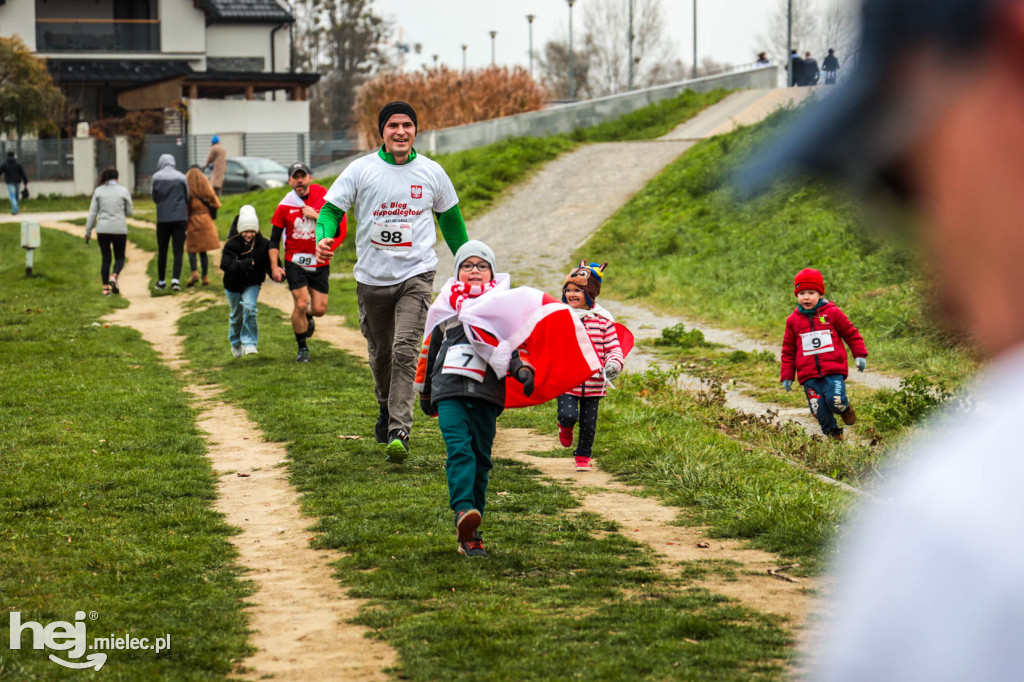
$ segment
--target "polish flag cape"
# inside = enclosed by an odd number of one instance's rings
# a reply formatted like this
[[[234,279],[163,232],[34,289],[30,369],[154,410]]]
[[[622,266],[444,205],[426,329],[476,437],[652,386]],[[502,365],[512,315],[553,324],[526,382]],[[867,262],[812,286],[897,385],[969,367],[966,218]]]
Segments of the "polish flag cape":
[[[461,323],[475,351],[500,377],[506,377],[513,350],[523,346],[527,352],[529,363],[535,368],[535,389],[529,398],[522,393],[522,383],[516,380],[506,382],[506,407],[513,408],[540,404],[556,398],[578,385],[601,368],[601,363],[586,330],[567,305],[539,290],[528,287],[510,288],[510,276],[506,273],[498,273],[494,288],[477,297],[465,299],[458,312],[450,304],[453,279],[449,279],[428,311],[425,336],[430,334],[437,325],[456,316]]]

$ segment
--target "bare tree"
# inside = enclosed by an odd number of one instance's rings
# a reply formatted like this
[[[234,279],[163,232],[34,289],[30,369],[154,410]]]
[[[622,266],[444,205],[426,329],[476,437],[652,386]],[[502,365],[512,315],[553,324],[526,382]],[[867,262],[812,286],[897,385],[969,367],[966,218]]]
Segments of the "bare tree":
[[[374,12],[373,0],[296,0],[294,8],[296,18],[295,35],[296,65],[299,70],[322,73],[321,81],[311,90],[311,127],[315,130],[347,130],[355,124],[355,118],[352,109],[357,88],[368,78],[379,71],[388,68],[393,52],[384,45],[390,31],[386,22]]]
[[[548,41],[538,58],[538,70],[541,82],[552,98],[569,99],[569,54],[566,42]],[[575,94],[577,98],[589,98],[595,96],[590,80],[591,69],[594,62],[594,53],[592,45],[585,39],[582,47],[578,46],[574,47],[573,62],[573,79],[575,83]]]
[[[846,0],[829,0],[827,5],[821,13],[821,23],[820,40],[823,44],[822,51],[829,49],[834,49],[841,65],[845,68],[851,68],[855,63],[858,51],[857,41],[858,23],[858,17],[856,6]]]
[[[587,43],[593,47],[593,61],[589,79],[596,97],[627,90],[629,79],[628,35],[629,31],[628,0],[595,0],[585,5],[583,21]],[[674,72],[672,66],[676,60],[676,47],[665,33],[661,0],[633,0],[633,34],[634,87],[644,87],[664,82],[666,75]]]
[[[804,51],[819,48],[817,37],[818,31],[818,17],[815,0],[792,0],[792,47],[802,55]],[[788,8],[790,0],[777,0],[776,9],[768,16],[767,35],[761,35],[761,40],[769,46],[767,50],[774,60],[780,64],[788,65],[787,36]]]

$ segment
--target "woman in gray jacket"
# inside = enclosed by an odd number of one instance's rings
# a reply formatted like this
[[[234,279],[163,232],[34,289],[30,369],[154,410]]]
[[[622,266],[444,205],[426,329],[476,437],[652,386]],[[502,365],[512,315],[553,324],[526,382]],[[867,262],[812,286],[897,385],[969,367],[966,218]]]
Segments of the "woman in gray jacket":
[[[110,167],[101,172],[98,185],[93,194],[86,226],[85,243],[89,244],[92,232],[95,227],[102,257],[101,274],[103,285],[103,295],[118,294],[117,279],[124,264],[127,233],[127,225],[126,218],[133,215],[133,203],[129,191],[117,183],[118,175],[116,168]],[[109,276],[111,263],[111,251],[113,251],[113,272]]]

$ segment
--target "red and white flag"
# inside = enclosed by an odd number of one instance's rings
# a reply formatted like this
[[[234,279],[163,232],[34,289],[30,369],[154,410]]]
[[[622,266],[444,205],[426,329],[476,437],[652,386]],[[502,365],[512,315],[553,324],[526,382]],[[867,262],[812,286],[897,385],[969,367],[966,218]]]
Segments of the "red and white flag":
[[[501,377],[506,376],[513,351],[521,346],[527,351],[529,362],[535,369],[535,389],[529,398],[522,393],[522,385],[518,380],[506,381],[506,407],[522,407],[547,402],[572,389],[602,367],[585,327],[573,314],[570,307],[539,290],[528,287],[510,288],[509,274],[499,273],[493,288],[479,296],[465,299],[457,312],[450,303],[453,279],[444,286],[428,312],[426,330],[427,335],[439,324],[452,317],[458,317],[476,353]]]

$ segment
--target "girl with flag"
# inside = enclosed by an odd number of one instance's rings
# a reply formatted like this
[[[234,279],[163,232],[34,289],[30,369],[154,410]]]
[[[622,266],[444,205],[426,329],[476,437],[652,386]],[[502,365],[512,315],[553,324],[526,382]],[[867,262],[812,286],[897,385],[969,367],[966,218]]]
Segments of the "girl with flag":
[[[455,260],[455,277],[449,280],[427,313],[426,334],[418,362],[415,387],[420,394],[420,406],[426,414],[438,417],[447,452],[446,468],[451,508],[454,512],[459,554],[471,557],[486,557],[479,529],[483,514],[497,420],[504,407],[519,407],[547,402],[573,387],[602,367],[587,332],[566,305],[538,290],[525,287],[511,288],[508,273],[496,273],[494,252],[485,244],[472,239],[458,249]]]

